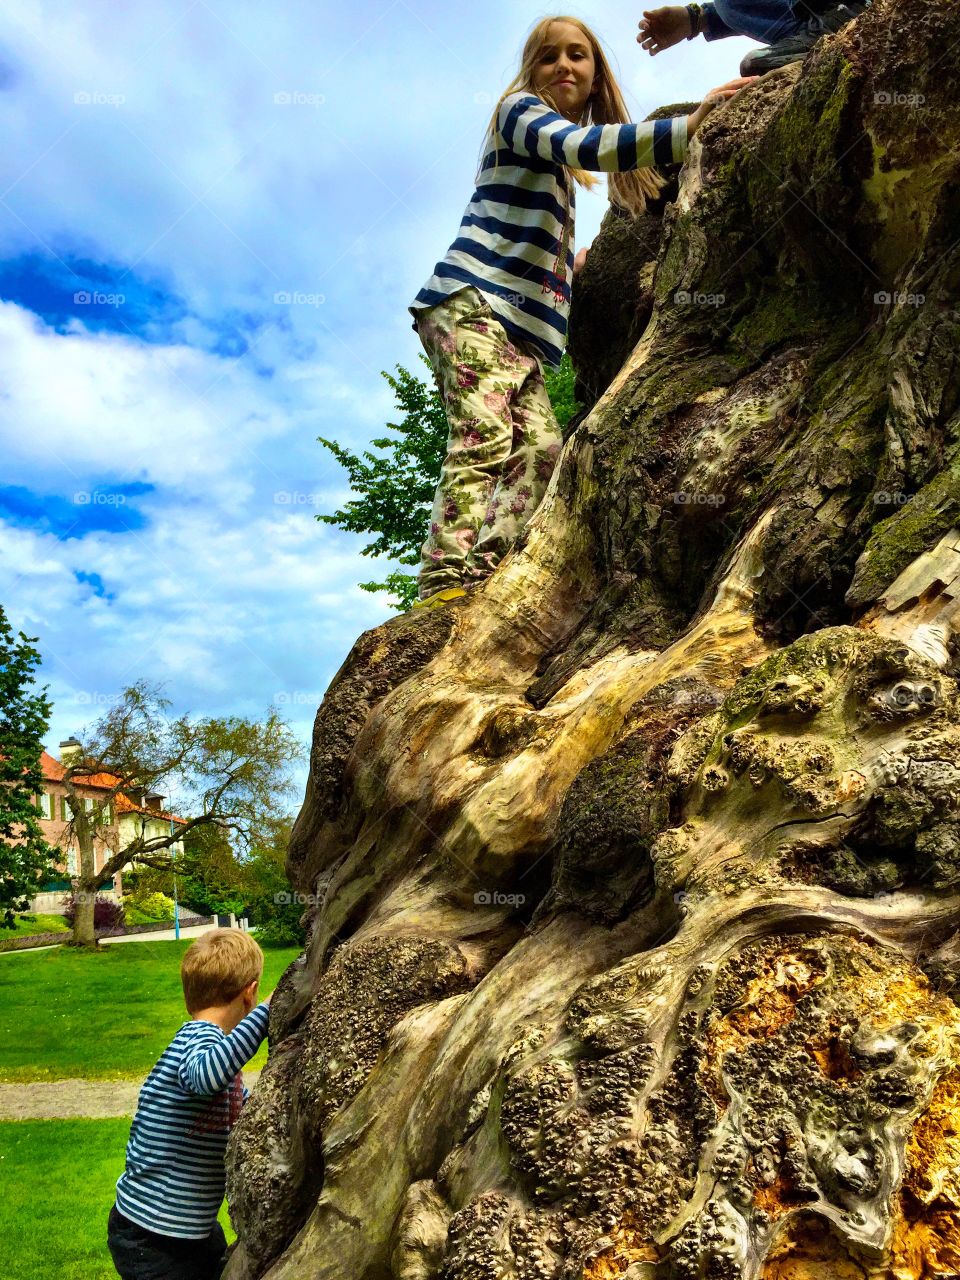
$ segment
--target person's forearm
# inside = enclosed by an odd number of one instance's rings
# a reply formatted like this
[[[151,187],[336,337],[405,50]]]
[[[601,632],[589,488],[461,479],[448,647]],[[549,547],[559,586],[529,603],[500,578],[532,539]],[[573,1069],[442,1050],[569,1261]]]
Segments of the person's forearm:
[[[191,1056],[181,1066],[181,1074],[192,1091],[202,1094],[212,1094],[220,1091],[230,1083],[242,1067],[253,1057],[266,1035],[269,1009],[265,1003],[261,1003],[228,1034],[213,1044]]]
[[[574,166],[597,172],[622,172],[644,167],[682,162],[686,151],[687,141],[684,116],[661,120],[585,126],[575,126],[533,94],[519,94],[507,96],[501,106],[498,127],[501,136],[508,149],[523,157],[534,155],[557,164]]]

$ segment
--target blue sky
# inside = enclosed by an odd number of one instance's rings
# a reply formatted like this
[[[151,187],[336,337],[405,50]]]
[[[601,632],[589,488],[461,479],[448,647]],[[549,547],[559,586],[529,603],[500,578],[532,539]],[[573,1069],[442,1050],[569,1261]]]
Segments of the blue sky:
[[[276,703],[306,744],[317,704],[357,635],[391,615],[385,600],[355,586],[389,567],[359,556],[364,541],[313,520],[348,497],[340,469],[315,440],[320,434],[362,448],[392,415],[393,399],[380,372],[401,364],[426,374],[406,307],[453,239],[472,188],[478,150],[493,101],[512,76],[526,32],[547,10],[521,0],[487,0],[481,11],[422,0],[368,0],[337,7],[278,0],[277,6],[205,0],[129,4],[9,0],[0,37],[0,134],[4,139],[0,223],[0,597],[14,626],[38,637],[54,707],[48,747],[80,729],[126,685],[140,678],[163,684],[176,712],[259,716]],[[634,41],[643,8],[596,2],[574,10],[604,38],[636,118],[667,102],[692,100],[736,75],[747,40],[685,43],[653,60]],[[606,187],[578,195],[577,247],[590,243],[606,208]]]

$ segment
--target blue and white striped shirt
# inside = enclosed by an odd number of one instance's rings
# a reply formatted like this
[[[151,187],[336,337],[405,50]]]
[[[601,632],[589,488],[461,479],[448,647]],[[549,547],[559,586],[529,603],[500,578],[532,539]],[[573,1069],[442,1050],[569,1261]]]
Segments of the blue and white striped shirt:
[[[566,340],[574,252],[575,192],[565,165],[590,171],[621,172],[647,166],[680,162],[687,152],[687,116],[648,122],[579,127],[552,109],[535,95],[524,91],[505,96],[494,127],[487,134],[477,187],[463,216],[458,236],[408,309],[415,318],[417,311],[434,305],[469,285],[479,290],[514,342],[539,356],[549,367],[559,366]]]
[[[184,1023],[142,1086],[126,1150],[126,1167],[116,1186],[116,1207],[122,1215],[149,1231],[179,1238],[204,1239],[213,1229],[225,1191],[224,1157],[227,1140],[247,1095],[239,1070],[253,1057],[267,1032],[269,1005],[261,1002],[229,1035],[213,1022],[194,1020]]]

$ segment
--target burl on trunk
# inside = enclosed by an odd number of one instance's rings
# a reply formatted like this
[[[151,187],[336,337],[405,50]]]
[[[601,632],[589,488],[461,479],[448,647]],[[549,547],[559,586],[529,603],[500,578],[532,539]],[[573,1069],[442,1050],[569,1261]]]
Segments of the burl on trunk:
[[[286,973],[271,1011],[271,1059],[230,1143],[228,1196],[240,1237],[228,1280],[693,1280],[875,1280],[960,1274],[960,749],[956,646],[960,569],[960,7],[952,0],[881,0],[802,63],[765,77],[707,123],[656,228],[609,214],[578,287],[572,341],[586,395],[600,396],[567,442],[548,495],[525,538],[482,591],[440,611],[399,618],[360,638],[317,714],[310,781],[288,867],[294,885],[314,898],[306,955]]]

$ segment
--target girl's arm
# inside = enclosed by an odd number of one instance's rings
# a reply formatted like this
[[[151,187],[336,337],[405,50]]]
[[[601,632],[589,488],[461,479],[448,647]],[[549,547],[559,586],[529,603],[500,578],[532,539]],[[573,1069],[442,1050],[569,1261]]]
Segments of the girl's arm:
[[[521,92],[507,95],[498,111],[498,129],[506,147],[521,157],[537,156],[544,160],[590,171],[622,172],[644,167],[683,162],[689,142],[711,110],[755,80],[756,76],[739,78],[709,92],[694,114],[661,120],[580,127],[553,110],[534,94]]]
[[[554,111],[531,92],[508,95],[501,105],[498,115],[498,128],[506,147],[521,157],[537,156],[544,160],[589,171],[621,172],[654,165],[682,162],[687,149],[687,117],[680,116],[665,120],[580,127]]]

